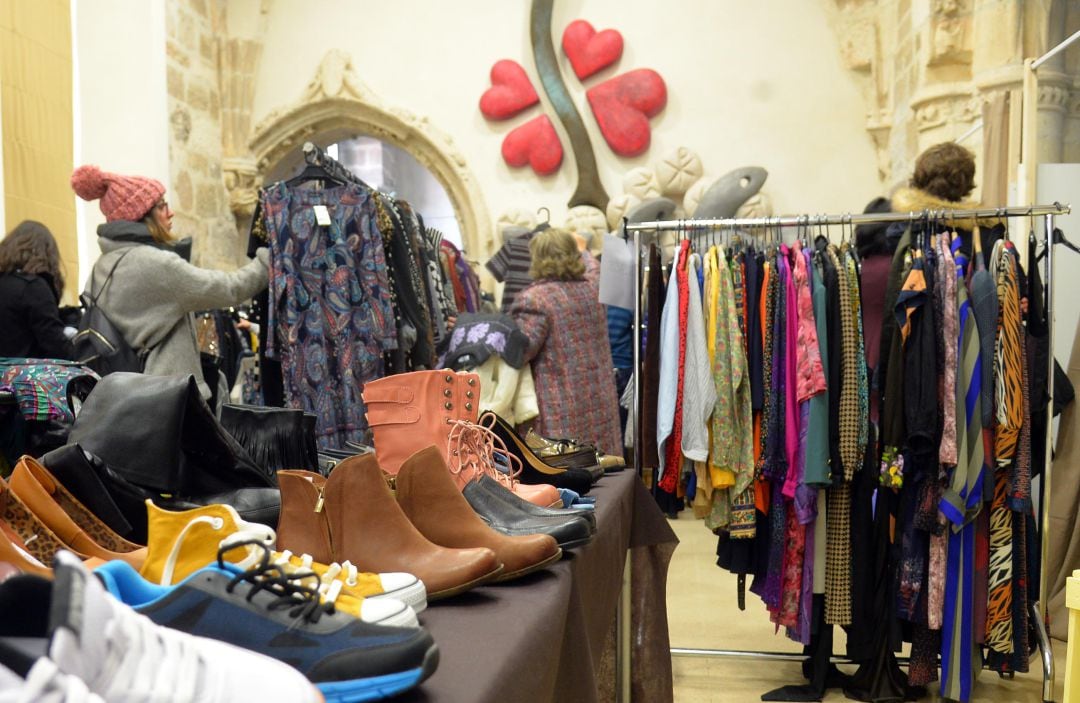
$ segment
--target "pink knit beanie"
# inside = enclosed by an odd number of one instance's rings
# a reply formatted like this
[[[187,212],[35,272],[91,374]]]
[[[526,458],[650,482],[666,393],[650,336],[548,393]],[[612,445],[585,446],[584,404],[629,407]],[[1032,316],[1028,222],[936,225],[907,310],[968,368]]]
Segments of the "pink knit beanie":
[[[100,207],[108,222],[120,220],[138,221],[142,219],[165,193],[165,187],[158,181],[150,178],[134,176],[125,176],[102,171],[98,166],[85,165],[76,169],[71,176],[71,185],[76,194],[83,199],[88,201],[100,199]]]

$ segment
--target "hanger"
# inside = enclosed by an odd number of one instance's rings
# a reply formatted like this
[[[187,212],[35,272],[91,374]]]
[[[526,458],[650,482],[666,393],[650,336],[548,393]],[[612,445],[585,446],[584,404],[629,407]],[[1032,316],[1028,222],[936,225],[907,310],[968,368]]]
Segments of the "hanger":
[[[545,207],[540,207],[537,211],[537,215],[544,214],[545,218],[540,224],[549,225],[550,223],[550,212],[549,208]]]
[[[286,185],[292,187],[310,181],[330,181],[340,185],[351,183],[367,186],[339,162],[328,155],[319,147],[312,142],[305,142],[302,149],[306,165],[305,169],[299,174],[286,182]]]
[[[1053,244],[1061,244],[1073,252],[1080,254],[1080,248],[1066,238],[1063,232],[1060,228],[1055,227],[1051,236],[1051,240]],[[1035,259],[1038,261],[1044,257],[1046,253],[1045,248],[1042,253]],[[1031,236],[1035,236],[1033,232]]]
[[[323,183],[328,181],[340,185],[344,185],[348,182],[333,174],[320,165],[308,164],[301,172],[285,182],[288,187],[295,187],[302,184],[310,182],[316,182]]]

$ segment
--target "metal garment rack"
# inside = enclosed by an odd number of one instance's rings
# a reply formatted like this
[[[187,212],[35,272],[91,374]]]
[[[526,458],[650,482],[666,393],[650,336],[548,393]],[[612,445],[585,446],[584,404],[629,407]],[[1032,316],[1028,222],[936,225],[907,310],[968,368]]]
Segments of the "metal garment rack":
[[[1043,665],[1043,701],[1053,702],[1054,666],[1052,649],[1046,625],[1048,587],[1046,575],[1049,540],[1049,497],[1051,488],[1052,429],[1053,425],[1054,331],[1053,285],[1054,279],[1054,217],[1072,212],[1069,206],[1056,203],[1052,205],[975,209],[931,210],[903,213],[785,216],[780,217],[658,221],[630,224],[624,218],[621,229],[624,239],[633,238],[634,260],[634,296],[633,358],[634,362],[632,419],[635,440],[634,467],[640,477],[643,469],[640,449],[641,341],[642,234],[676,231],[693,235],[723,230],[756,229],[779,231],[786,227],[797,228],[903,222],[915,223],[924,219],[946,223],[958,219],[995,219],[1021,217],[1044,217],[1046,253],[1044,267],[1049,348],[1046,452],[1040,488],[1039,512],[1040,540],[1040,590],[1038,602],[1032,606]],[[690,648],[671,648],[671,655],[716,658],[732,658],[744,660],[805,661],[803,654],[745,650],[725,650]],[[847,658],[833,656],[833,663],[852,663]]]

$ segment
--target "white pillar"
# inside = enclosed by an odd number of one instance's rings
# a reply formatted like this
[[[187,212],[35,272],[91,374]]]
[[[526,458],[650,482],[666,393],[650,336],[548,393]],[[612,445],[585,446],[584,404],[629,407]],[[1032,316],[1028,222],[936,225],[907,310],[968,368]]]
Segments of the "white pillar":
[[[165,0],[71,0],[73,51],[74,165],[95,164],[108,171],[155,178],[169,187],[169,118],[167,110]],[[100,252],[96,241],[96,227],[105,221],[97,203],[77,200],[76,214],[81,288]]]

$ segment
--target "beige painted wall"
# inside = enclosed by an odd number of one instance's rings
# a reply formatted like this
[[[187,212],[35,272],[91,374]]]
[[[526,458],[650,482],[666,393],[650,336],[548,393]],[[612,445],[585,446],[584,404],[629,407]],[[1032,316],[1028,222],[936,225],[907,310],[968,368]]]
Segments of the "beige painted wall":
[[[675,147],[685,146],[701,155],[707,174],[717,176],[737,166],[762,165],[771,172],[767,186],[777,212],[857,212],[882,189],[854,75],[842,67],[823,2],[687,0],[671,3],[627,3],[620,0],[560,0],[555,7],[555,44],[559,46],[562,28],[575,18],[586,18],[598,29],[613,27],[623,32],[626,47],[620,63],[588,81],[588,85],[632,68],[647,67],[658,70],[668,83],[669,105],[653,122],[653,142],[649,153],[635,159],[617,158],[604,143],[591,116],[582,87],[560,54],[569,89],[590,128],[603,182],[612,197],[622,192],[622,175],[632,167],[648,164]],[[505,57],[520,61],[537,85],[528,34],[528,2],[398,0],[393,3],[358,3],[347,0],[320,0],[317,11],[305,0],[269,0],[261,61],[251,122],[256,125],[268,112],[296,101],[329,48],[341,48],[350,54],[360,78],[389,103],[428,117],[435,126],[451,135],[479,181],[493,219],[508,208],[550,207],[556,222],[562,217],[574,185],[568,144],[564,138],[567,160],[558,174],[541,179],[528,170],[511,170],[501,160],[500,147],[503,134],[540,112],[539,107],[504,123],[487,123],[476,107],[494,61]],[[230,33],[238,20],[229,16]]]

